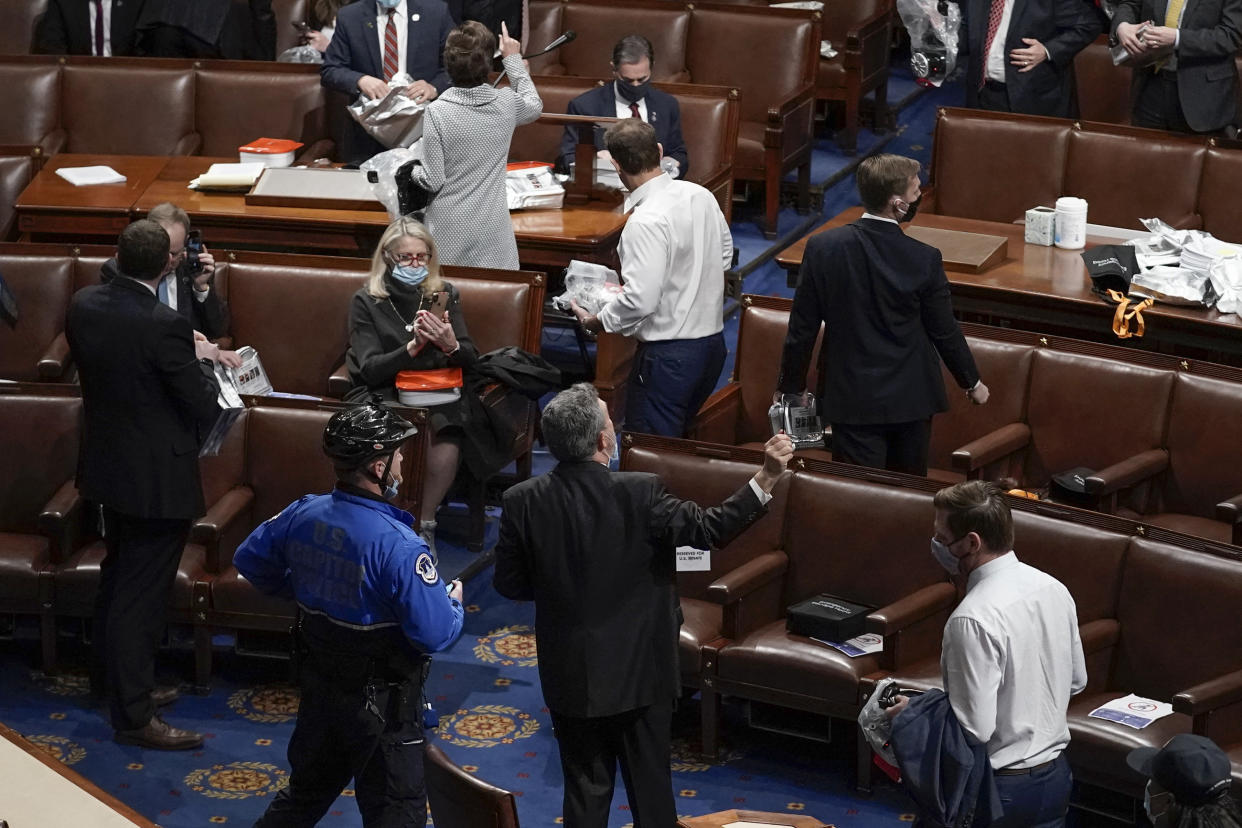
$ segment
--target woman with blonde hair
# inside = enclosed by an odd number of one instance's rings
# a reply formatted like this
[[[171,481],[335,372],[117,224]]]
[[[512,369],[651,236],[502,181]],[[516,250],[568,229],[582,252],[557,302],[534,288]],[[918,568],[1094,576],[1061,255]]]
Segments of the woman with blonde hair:
[[[479,355],[468,333],[457,288],[442,279],[435,243],[428,229],[417,221],[403,218],[392,223],[381,236],[373,257],[368,283],[352,297],[349,321],[349,345],[346,362],[353,387],[344,399],[364,402],[377,393],[389,402],[396,402],[395,378],[402,370],[430,370],[456,366],[469,370]],[[420,515],[420,532],[434,552],[435,513],[450,487],[459,466],[466,419],[465,396],[459,401],[429,408],[428,425],[431,431]],[[440,314],[430,312],[433,305],[447,308]]]

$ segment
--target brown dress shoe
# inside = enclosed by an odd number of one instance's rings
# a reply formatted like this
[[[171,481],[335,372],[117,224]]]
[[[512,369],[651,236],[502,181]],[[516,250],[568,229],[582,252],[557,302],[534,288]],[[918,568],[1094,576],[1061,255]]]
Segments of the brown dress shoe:
[[[120,744],[130,744],[157,750],[182,750],[195,748],[201,746],[203,739],[202,734],[172,727],[162,720],[157,713],[143,728],[131,730],[116,730],[113,739]]]
[[[150,697],[153,703],[158,707],[166,706],[176,701],[179,697],[179,691],[177,687],[173,686],[157,686],[150,692]]]

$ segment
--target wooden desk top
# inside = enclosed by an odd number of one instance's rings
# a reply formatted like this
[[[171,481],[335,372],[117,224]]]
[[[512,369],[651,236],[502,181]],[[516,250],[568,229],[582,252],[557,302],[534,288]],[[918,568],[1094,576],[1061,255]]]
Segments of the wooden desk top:
[[[1073,306],[1102,309],[1108,304],[1091,290],[1091,283],[1081,256],[1082,251],[1025,243],[1025,226],[921,213],[911,222],[914,226],[963,231],[1008,237],[1008,256],[1001,264],[981,273],[951,272],[947,274],[955,295],[1020,294],[1024,304],[1062,307]],[[1242,332],[1242,320],[1236,314],[1221,314],[1217,311],[1158,303],[1143,313],[1208,326],[1234,333]],[[817,233],[852,222],[862,215],[862,207],[855,207],[842,212],[823,226],[778,254],[777,261],[785,270],[794,271],[800,268],[808,239]],[[1101,244],[1116,244],[1116,239],[1088,236],[1085,249]]]
[[[59,154],[51,157],[15,202],[15,209],[26,211],[129,212],[137,199],[157,177],[169,159],[160,156],[97,155]],[[56,175],[55,171],[60,168],[92,166],[108,165],[128,178],[123,184],[76,186]]]

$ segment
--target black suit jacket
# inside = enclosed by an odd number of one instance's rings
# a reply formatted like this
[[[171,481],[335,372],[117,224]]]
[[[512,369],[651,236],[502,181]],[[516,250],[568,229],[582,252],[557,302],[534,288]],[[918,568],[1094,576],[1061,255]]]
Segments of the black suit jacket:
[[[749,483],[719,506],[707,509],[671,496],[654,474],[611,471],[593,461],[561,463],[549,473],[515,485],[505,493],[494,580],[496,591],[515,600],[535,600],[539,673],[546,703],[556,714],[578,717],[608,716],[677,697],[680,685],[677,647],[681,620],[675,580],[675,546],[688,544],[701,548],[722,546],[764,512]]]
[[[91,0],[49,0],[46,12],[40,24],[37,35],[36,52],[46,54],[91,55],[93,51],[94,32],[90,25],[89,6]],[[138,20],[143,11],[145,0],[113,0],[111,14],[110,37],[112,52],[114,56],[126,56],[138,54]]]
[[[832,424],[893,424],[925,419],[948,408],[937,353],[962,388],[970,388],[980,379],[976,365],[952,311],[950,291],[939,250],[906,236],[895,223],[863,218],[851,224],[812,236],[804,254],[800,282],[795,294],[782,360],[779,390],[790,394],[804,390],[810,355],[822,323],[825,329],[819,364],[821,414]]]
[[[177,305],[176,312],[188,320],[193,328],[213,340],[228,335],[229,321],[227,305],[220,297],[213,284],[206,299],[200,302],[195,297],[191,276],[184,262],[178,269],[176,282],[177,292]],[[108,284],[118,277],[119,272],[115,258],[110,258],[102,265],[100,273],[101,283]]]
[[[1073,65],[1074,56],[1096,38],[1103,30],[1101,18],[1088,0],[1015,0],[1005,40],[1005,81],[1012,111],[1027,114],[1061,117],[1077,117],[1077,104]],[[978,89],[985,70],[986,56],[984,50],[991,0],[967,0],[967,37],[970,55],[966,85],[966,106],[978,107]],[[1050,57],[1025,73],[1009,62],[1008,55],[1012,50],[1026,47],[1021,38],[1037,38],[1046,48]]]
[[[1235,122],[1237,77],[1234,56],[1242,45],[1242,0],[1187,0],[1183,10],[1176,56],[1176,78],[1179,98],[1187,124],[1197,132],[1213,132]],[[1162,26],[1168,5],[1167,0],[1120,0],[1113,21],[1113,38],[1120,23],[1152,20]],[[1153,76],[1151,70],[1134,70],[1132,82],[1132,94],[1135,99]]]
[[[446,0],[450,14],[456,25],[469,20],[481,22],[499,36],[502,21],[506,26],[509,36],[519,40],[522,35],[522,0]],[[542,47],[547,44],[531,44],[531,51]]]
[[[680,165],[679,177],[685,180],[689,171],[689,162],[681,127],[679,103],[674,96],[654,88],[649,88],[646,100],[648,122],[655,129],[658,141],[662,144],[664,154],[677,160]],[[614,82],[588,91],[570,101],[567,114],[603,117],[616,117],[616,96]],[[577,142],[576,130],[567,127],[562,140],[561,155],[566,165],[574,161]],[[604,128],[595,127],[595,144],[598,149],[604,149]]]
[[[360,0],[342,8],[338,13],[336,28],[321,68],[321,84],[346,95],[351,103],[359,97],[358,80],[365,75],[383,79],[383,62],[376,25],[377,7],[375,0]],[[443,65],[443,45],[454,25],[447,6],[440,0],[408,0],[409,13],[405,70],[413,80],[426,80],[441,93],[452,84]],[[342,154],[346,161],[357,165],[386,149],[348,116]]]
[[[196,359],[189,322],[160,302],[144,284],[122,276],[109,284],[84,288],[74,295],[67,315],[66,334],[81,380],[84,411],[84,424],[77,483],[83,497],[133,517],[192,519],[205,513],[198,468],[198,446],[218,416],[217,389]]]

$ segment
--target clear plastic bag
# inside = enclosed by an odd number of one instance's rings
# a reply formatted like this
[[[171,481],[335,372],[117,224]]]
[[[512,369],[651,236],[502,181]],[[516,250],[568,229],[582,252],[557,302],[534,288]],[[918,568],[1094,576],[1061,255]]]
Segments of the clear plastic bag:
[[[323,55],[318,50],[311,46],[305,44],[286,49],[276,58],[277,62],[290,63],[315,64],[323,64]]]
[[[350,115],[364,130],[381,144],[389,148],[409,147],[422,137],[423,123],[423,113],[427,105],[407,97],[403,91],[413,82],[406,73],[401,73],[388,82],[389,92],[381,99],[370,99],[364,94],[346,107]]]
[[[609,301],[622,290],[617,272],[602,265],[576,260],[572,260],[565,271],[565,292],[553,299],[554,306],[562,310],[569,311],[571,299],[589,313],[597,313]]]
[[[397,170],[405,164],[415,159],[415,153],[408,148],[400,147],[379,153],[361,164],[358,168],[369,176],[373,171],[377,180],[372,182],[371,186],[376,196],[387,209],[391,221],[402,216],[395,175]]]
[[[961,12],[957,3],[946,0],[896,0],[897,10],[910,36],[911,50],[911,69],[919,85],[939,87],[956,69]]]

